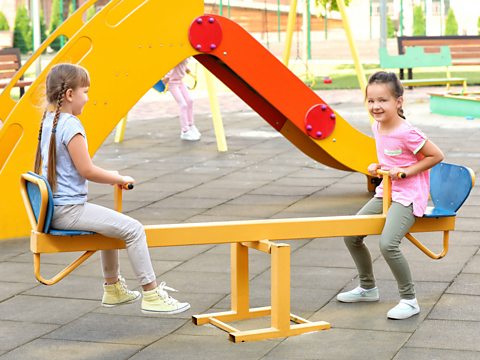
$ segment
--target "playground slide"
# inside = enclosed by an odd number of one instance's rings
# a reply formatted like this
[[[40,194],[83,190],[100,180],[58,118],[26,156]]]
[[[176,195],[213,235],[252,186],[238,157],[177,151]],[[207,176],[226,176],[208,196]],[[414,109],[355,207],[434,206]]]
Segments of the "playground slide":
[[[52,65],[62,62],[79,63],[89,70],[92,82],[89,94],[90,100],[84,109],[82,119],[89,141],[89,152],[93,155],[118,122],[152,86],[180,61],[189,56],[194,56],[229,86],[275,128],[310,157],[335,168],[363,172],[375,156],[373,140],[354,129],[337,114],[331,118],[331,109],[316,95],[248,34],[237,25],[226,19],[215,16],[215,21],[221,25],[221,40],[216,49],[203,53],[190,45],[189,30],[195,19],[203,15],[203,1],[181,0],[170,2],[151,0],[112,0],[98,14],[75,33],[9,113],[0,132],[0,187],[4,189],[0,206],[0,239],[27,236],[28,230],[27,219],[19,193],[19,174],[32,169],[40,119],[44,109],[44,80]],[[319,131],[314,119],[324,117],[323,110],[333,122]],[[308,135],[306,129],[309,124],[317,139]],[[307,113],[307,126],[304,122]]]

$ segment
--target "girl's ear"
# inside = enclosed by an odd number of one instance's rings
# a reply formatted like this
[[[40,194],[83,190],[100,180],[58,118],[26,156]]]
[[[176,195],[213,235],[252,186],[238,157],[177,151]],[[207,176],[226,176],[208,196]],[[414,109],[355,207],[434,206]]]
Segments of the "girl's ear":
[[[66,90],[65,95],[65,99],[70,102],[73,100],[73,89],[70,88]]]
[[[397,109],[401,109],[403,106],[403,100],[404,102],[403,96],[401,96],[397,98]]]

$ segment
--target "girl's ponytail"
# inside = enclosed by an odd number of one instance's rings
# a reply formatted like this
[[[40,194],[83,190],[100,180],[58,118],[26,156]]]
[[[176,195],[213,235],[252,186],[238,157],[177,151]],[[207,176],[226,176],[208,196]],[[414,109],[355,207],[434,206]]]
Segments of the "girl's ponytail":
[[[43,127],[43,123],[47,112],[46,110],[43,114],[40,126],[38,138],[38,142],[35,159],[34,167],[34,171],[36,174],[40,174],[41,170],[41,142]]]
[[[48,156],[48,167],[47,178],[53,192],[55,191],[57,183],[56,174],[56,132],[58,123],[60,116],[64,98],[67,87],[64,81],[61,86],[61,90],[58,95],[57,103],[55,111],[52,128],[52,133],[50,139],[49,149]]]

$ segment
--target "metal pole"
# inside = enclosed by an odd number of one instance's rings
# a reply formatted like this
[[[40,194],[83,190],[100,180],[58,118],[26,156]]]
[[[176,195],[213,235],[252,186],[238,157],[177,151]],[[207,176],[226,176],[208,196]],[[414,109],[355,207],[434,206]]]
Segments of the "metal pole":
[[[311,60],[312,56],[311,55],[311,19],[310,4],[310,0],[306,0],[306,4],[307,24],[307,30],[306,28],[307,34],[307,59],[310,60]]]
[[[219,5],[219,15],[222,16],[223,16],[223,2],[224,1],[220,0]]]
[[[358,53],[353,37],[347,14],[345,5],[344,0],[337,0],[337,4],[342,17],[343,26],[348,40],[352,56],[355,66],[357,76],[360,87],[363,93],[365,93],[366,85],[366,77],[361,63],[359,57]]]
[[[227,12],[227,16],[229,19],[231,14],[230,12],[231,8],[230,7],[230,0],[228,0],[227,9],[228,9]]]
[[[283,61],[284,65],[288,67],[288,66],[290,55],[292,41],[293,33],[296,21],[297,0],[291,0],[288,21],[286,38],[286,42],[283,57]]]
[[[440,34],[442,37],[443,33],[443,29],[444,11],[444,0],[440,0],[440,17],[439,15],[440,21]]]
[[[280,0],[277,0],[277,28],[278,42],[282,41],[281,40],[281,19],[280,4]]]
[[[61,23],[65,22],[64,21],[64,0],[61,0],[60,3],[60,13]],[[62,34],[60,37],[60,41],[61,47],[63,47],[65,42],[64,40],[64,36]]]
[[[40,15],[40,5],[39,0],[31,0],[31,9],[33,37],[33,53],[40,47],[41,43],[41,38]],[[36,61],[35,73],[37,78],[41,74],[41,57],[40,55]]]
[[[370,41],[372,38],[372,21],[373,11],[372,0],[370,0],[369,3],[369,35]]]
[[[380,48],[386,48],[387,27],[386,14],[387,16],[386,9],[386,0],[380,0]]]
[[[404,13],[403,0],[400,0],[400,19],[399,23],[400,31],[400,36],[403,36],[403,32],[404,26],[403,21],[404,23]]]

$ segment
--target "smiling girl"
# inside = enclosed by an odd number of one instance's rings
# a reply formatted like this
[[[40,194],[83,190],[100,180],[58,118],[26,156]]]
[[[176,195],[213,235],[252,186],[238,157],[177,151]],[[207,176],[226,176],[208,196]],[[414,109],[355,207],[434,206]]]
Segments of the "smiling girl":
[[[429,192],[429,169],[443,160],[444,156],[440,149],[418,129],[406,121],[403,110],[403,87],[395,74],[381,71],[373,74],[369,79],[366,91],[366,98],[369,112],[375,120],[372,126],[379,163],[370,164],[367,171],[373,176],[377,176],[377,169],[388,170],[392,181],[392,201],[380,239],[380,249],[397,282],[401,301],[386,314],[389,319],[405,319],[420,313],[409,265],[399,247],[401,241],[415,221],[415,217],[422,217],[427,207]],[[353,258],[359,274],[360,285],[354,289],[337,295],[337,301],[344,302],[379,301],[379,293],[375,283],[371,255],[364,241],[365,236],[344,237],[345,243]],[[382,214],[383,183],[376,188],[375,196],[359,211],[358,215]],[[404,174],[401,179],[400,174]]]

